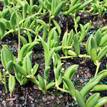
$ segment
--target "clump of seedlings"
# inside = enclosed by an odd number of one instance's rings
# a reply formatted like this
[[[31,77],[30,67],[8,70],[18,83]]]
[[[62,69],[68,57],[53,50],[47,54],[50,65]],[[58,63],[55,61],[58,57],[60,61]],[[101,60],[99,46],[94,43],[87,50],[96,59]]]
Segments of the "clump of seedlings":
[[[107,86],[106,82],[107,74],[107,68],[100,69],[102,61],[106,59],[107,53],[107,25],[96,29],[93,24],[93,20],[89,20],[81,24],[81,16],[77,16],[80,12],[82,16],[86,13],[92,15],[89,17],[95,16],[104,18],[103,16],[107,10],[107,0],[63,0],[0,0],[0,4],[2,4],[2,10],[0,10],[0,71],[0,83],[4,92],[10,94],[10,98],[14,96],[16,88],[16,86],[23,87],[31,83],[35,86],[37,90],[39,90],[45,95],[51,91],[55,90],[57,94],[58,93],[63,94],[68,93],[71,97],[73,101],[77,107],[103,107],[107,102],[107,96],[101,95],[101,92],[107,91]],[[77,88],[75,78],[79,78],[79,75],[84,75],[79,73],[81,66],[85,67],[81,63],[76,63],[75,60],[80,60],[78,59],[82,59],[85,66],[87,59],[92,64],[96,66],[94,73],[93,75],[91,71],[92,70],[86,71],[86,72],[91,74],[91,78],[88,78],[88,82],[85,82],[84,86],[80,84],[80,88]],[[41,52],[44,58],[44,65],[41,71],[40,68],[42,64],[37,62],[36,58]],[[69,24],[71,21],[69,22],[64,21],[64,17],[68,18],[70,17],[73,23],[73,27],[70,28]],[[15,37],[15,42],[16,52],[14,53],[12,49],[14,45],[14,41],[12,41],[11,37]],[[71,61],[68,67],[64,67],[69,59]],[[9,45],[7,44],[9,37],[13,44]],[[65,31],[63,31],[62,26],[65,27]],[[59,16],[61,20],[56,20]],[[102,80],[105,80],[105,83],[102,83]],[[91,29],[95,29],[92,33]]]

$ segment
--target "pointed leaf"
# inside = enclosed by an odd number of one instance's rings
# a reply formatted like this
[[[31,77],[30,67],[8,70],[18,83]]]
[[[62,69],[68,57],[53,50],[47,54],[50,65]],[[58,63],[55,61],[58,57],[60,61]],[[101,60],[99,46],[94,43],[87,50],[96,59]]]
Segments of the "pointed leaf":
[[[11,75],[9,75],[9,80],[7,81],[9,81],[8,86],[11,96],[13,92],[14,91],[16,82],[15,81],[15,77]]]
[[[102,97],[104,98],[99,99],[97,105],[96,103],[95,107],[101,107],[105,104],[107,104],[107,97]]]
[[[91,91],[97,91],[95,92],[103,91],[107,91],[107,85],[105,85],[101,84],[102,85],[98,84],[100,85],[96,85]]]
[[[40,89],[44,92],[46,89],[45,84],[45,80],[44,82],[43,76],[42,78],[39,74],[38,77],[39,84],[38,84]]]
[[[5,69],[6,69],[6,67],[9,61],[14,61],[14,57],[12,53],[8,47],[7,45],[4,45],[1,51],[1,61]]]
[[[4,35],[6,28],[4,22],[0,21],[0,39],[2,39]]]
[[[27,75],[31,74],[32,65],[31,58],[31,53],[33,52],[30,52],[24,57],[23,62],[23,68],[25,71]]]
[[[17,27],[17,16],[16,12],[13,12],[11,16],[10,21],[12,27],[14,30],[16,25]]]
[[[65,85],[67,85],[68,89],[69,92],[71,96],[75,97],[75,88],[71,80],[69,79],[63,78],[63,79],[65,83]],[[66,87],[67,86],[65,86],[65,87]]]
[[[98,60],[100,61],[107,53],[107,46],[106,46],[102,48],[98,54]]]
[[[33,70],[31,70],[31,74],[34,75],[36,74],[39,66],[38,64],[35,64],[33,68]]]
[[[68,67],[65,72],[64,74],[64,78],[69,79],[71,79],[73,76],[75,72],[76,74],[77,68],[78,70],[78,65],[73,65],[69,67]]]
[[[81,94],[78,90],[75,90],[75,94],[76,100],[77,101],[79,106],[82,107],[86,107],[85,101]],[[91,106],[90,105],[90,107],[91,107]]]
[[[52,81],[53,82],[48,83],[46,87],[47,90],[51,88],[56,84]]]
[[[94,94],[88,98],[87,102],[86,103],[86,107],[94,107],[97,103],[97,102],[100,98],[100,94],[98,93],[96,93]]]

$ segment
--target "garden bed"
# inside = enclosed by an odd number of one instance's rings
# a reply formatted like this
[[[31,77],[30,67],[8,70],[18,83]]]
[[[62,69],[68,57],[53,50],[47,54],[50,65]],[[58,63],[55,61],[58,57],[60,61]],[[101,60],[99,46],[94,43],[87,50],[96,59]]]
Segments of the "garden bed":
[[[73,2],[65,0],[36,0],[38,1],[30,0],[31,1],[25,0],[20,1],[5,0],[3,1],[1,0],[0,5],[0,63],[0,107],[102,107],[106,107],[107,99],[107,35],[107,8],[107,4],[105,0],[100,1],[94,0],[96,1],[89,0],[88,2],[84,0],[83,1],[79,0],[80,1],[73,0]]]

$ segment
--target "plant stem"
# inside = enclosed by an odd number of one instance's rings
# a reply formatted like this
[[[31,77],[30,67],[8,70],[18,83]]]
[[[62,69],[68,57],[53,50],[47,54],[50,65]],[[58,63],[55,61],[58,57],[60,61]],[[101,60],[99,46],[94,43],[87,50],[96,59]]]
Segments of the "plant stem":
[[[30,6],[33,6],[33,0],[30,0]]]
[[[61,88],[56,84],[57,91],[58,90],[62,92],[68,93],[68,91],[67,91],[62,88]]]
[[[49,21],[49,31],[51,28],[51,22],[54,17],[51,16],[51,12],[50,14]]]
[[[99,70],[100,64],[99,62],[96,62],[96,69],[95,76],[97,76]]]
[[[19,57],[20,45],[20,29],[18,25],[18,55]]]
[[[6,82],[6,74],[4,74],[4,84],[5,92],[7,93],[8,92]]]
[[[38,84],[36,79],[33,75],[31,79],[31,80],[33,83],[37,85]]]
[[[62,56],[61,59],[65,59],[74,58],[73,56]]]
[[[79,57],[82,58],[90,58],[90,56],[85,54],[80,54]]]
[[[71,49],[73,47],[71,46],[65,46],[61,48],[65,49]]]
[[[72,58],[76,58],[78,56],[64,56],[60,58],[63,59],[67,59]],[[85,54],[80,54],[79,57],[82,58],[89,58],[91,57]]]

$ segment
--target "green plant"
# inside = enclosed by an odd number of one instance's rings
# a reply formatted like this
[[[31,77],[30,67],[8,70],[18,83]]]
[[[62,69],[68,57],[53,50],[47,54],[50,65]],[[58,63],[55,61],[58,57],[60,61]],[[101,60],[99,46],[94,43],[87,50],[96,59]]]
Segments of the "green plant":
[[[7,90],[6,77],[7,74],[3,72],[0,71],[0,84],[4,86],[5,90],[6,94],[8,90]]]
[[[4,74],[0,73],[1,80],[0,80],[2,83],[3,84],[4,84],[6,92],[7,92],[7,88],[6,79],[7,76],[9,75],[8,84],[9,92],[10,90],[10,95],[12,95],[12,93],[15,87],[15,77],[10,74],[10,76],[9,73],[9,72],[7,68],[8,62],[12,60],[13,61],[15,61],[15,57],[14,56],[8,47],[9,46],[4,45],[1,51],[1,61],[6,71],[4,72],[2,73]],[[12,80],[12,81],[11,82],[11,80]]]
[[[30,60],[32,59],[29,58],[30,56],[31,51],[35,44],[34,42],[31,43],[29,43],[23,46],[20,50],[19,52],[18,50],[18,58],[15,57],[8,46],[7,45],[3,45],[1,52],[1,61],[3,66],[5,70],[5,72],[4,72],[2,77],[4,78],[2,83],[5,85],[6,92],[7,91],[6,78],[9,77],[8,82],[9,85],[8,85],[10,93],[11,95],[13,90],[14,90],[15,84],[15,79],[16,77],[17,79],[22,86],[23,84],[27,83],[27,79],[25,78],[30,78],[30,76],[29,76],[31,72],[31,71],[33,72],[32,75],[34,76],[38,67],[38,65],[36,65],[32,68],[31,67],[32,66]],[[27,74],[27,70],[28,70],[27,66],[29,66],[26,64],[30,64],[31,66],[29,67],[30,71],[29,69],[29,74]],[[15,77],[12,75],[13,67],[15,72]],[[24,73],[23,75],[20,73]],[[22,67],[23,65],[24,67],[24,68]],[[32,69],[33,69],[34,70],[30,70]],[[28,54],[29,52],[29,56]],[[11,81],[12,80],[14,81]]]
[[[16,34],[18,35],[19,43],[20,41],[20,35],[21,37],[23,33],[23,35],[28,35],[28,39],[31,35],[32,37],[32,32],[34,36],[35,35],[34,30],[35,28],[36,30],[36,21],[35,17],[41,13],[38,12],[38,8],[37,11],[35,8],[38,6],[35,4],[31,4],[33,3],[32,0],[30,0],[30,2],[29,4],[26,0],[20,1],[22,0],[16,1],[11,1],[10,3],[10,0],[8,1],[9,0],[5,0],[9,3],[6,3],[6,7],[2,9],[4,10],[2,11],[1,12],[0,21],[1,19],[0,24],[1,25],[0,28],[1,30],[0,39],[3,39],[5,36],[13,34],[13,35]],[[19,3],[16,3],[17,2]],[[36,12],[38,13],[35,13]]]
[[[60,86],[62,82],[62,78],[63,72],[61,60],[59,55],[55,53],[54,53],[53,57],[54,69],[55,83],[56,88],[61,91],[66,91],[64,90],[62,89],[64,88],[60,88]]]
[[[54,52],[57,52],[62,49],[61,48],[59,45],[59,40],[60,36],[59,36],[61,32],[60,28],[57,23],[58,22],[54,21],[55,27],[53,28],[49,31],[46,31],[49,33],[44,32],[42,36],[42,38],[39,36],[38,36],[41,43],[43,47],[44,52],[44,56],[45,66],[44,72],[43,74],[45,75],[42,76],[38,74],[37,77],[37,84],[40,90],[42,90],[43,93],[46,93],[47,90],[53,87],[55,83],[53,82],[55,81],[50,81],[49,78],[50,77],[49,74],[51,69],[50,68],[53,55]],[[46,41],[48,42],[45,42]]]
[[[75,15],[75,13],[79,12],[81,10],[85,9],[87,6],[88,5],[93,1],[91,0],[87,0],[89,1],[83,0],[84,1],[78,0],[79,1],[75,0],[70,0],[67,5],[68,7],[66,11],[63,13],[66,15],[70,14],[71,15]]]
[[[105,0],[102,1],[98,0],[93,0],[92,4],[91,5],[91,10],[89,11],[93,11],[95,13],[103,14],[106,10],[107,1]]]
[[[0,61],[4,67],[4,71],[0,70],[0,82],[5,88],[6,92],[9,90],[11,97],[14,91],[16,83],[16,79],[21,85],[27,84],[29,80],[34,83],[44,94],[50,89],[54,87],[58,90],[67,93],[69,93],[80,107],[100,107],[107,103],[107,97],[100,97],[100,91],[107,91],[107,85],[103,84],[100,82],[102,79],[107,77],[107,70],[104,70],[98,73],[100,65],[102,59],[106,57],[107,53],[107,27],[100,28],[96,31],[89,37],[87,36],[88,32],[92,26],[91,22],[84,24],[79,24],[81,17],[78,17],[77,13],[82,12],[82,14],[89,12],[97,13],[101,14],[106,11],[107,5],[107,0],[76,0],[0,0],[3,2],[4,6],[2,11],[0,11],[0,41],[9,36],[13,35],[18,37],[18,41],[17,45],[18,45],[17,55],[14,55],[9,47],[10,46],[5,45],[1,46],[0,53]],[[96,70],[95,77],[91,78],[87,84],[86,84],[80,89],[75,88],[73,78],[76,73],[78,73],[78,65],[74,64],[65,69],[63,67],[62,58],[75,58],[73,57],[86,58],[91,58],[94,63],[97,66]],[[39,64],[33,64],[32,50],[37,44],[42,46],[44,56],[44,60],[45,64],[43,73],[41,74],[38,72]],[[74,29],[69,30],[69,23],[66,24],[66,30],[63,36],[63,29],[61,29],[61,25],[64,17],[66,17],[69,19],[69,16],[73,18],[74,25]],[[54,78],[50,78],[50,72],[54,72]],[[81,48],[87,50],[87,52],[82,53]],[[60,22],[57,18],[62,20]],[[64,24],[66,22],[64,18]],[[86,41],[87,37],[88,37],[87,43]],[[35,55],[35,50],[33,52]],[[61,40],[62,37],[62,42]]]
[[[55,85],[54,81],[49,81],[48,79],[48,81],[43,77],[45,76],[40,76],[38,73],[36,83],[37,84],[39,89],[45,94],[47,91],[48,90],[54,86]]]
[[[10,61],[7,66],[7,67],[9,70],[11,66],[12,67],[11,70],[13,68],[15,72],[15,76],[18,81],[20,84],[21,85],[22,85],[26,84],[29,80],[35,83],[35,75],[37,72],[38,68],[38,64],[35,64],[32,68],[31,56],[31,52],[29,53],[27,53],[25,57],[23,59],[22,64],[19,64],[15,62]]]
[[[53,57],[54,69],[55,81],[55,85],[57,89],[63,92],[67,92],[65,83],[62,87],[63,88],[60,87],[63,82],[63,77],[65,77],[69,79],[71,79],[76,72],[78,68],[78,65],[73,65],[69,66],[65,71],[62,67],[62,65],[60,56],[56,53],[55,52]]]
[[[50,81],[49,78],[50,77],[49,74],[50,70],[50,66],[52,58],[54,52],[56,52],[61,48],[59,47],[53,47],[55,46],[54,43],[57,44],[55,42],[51,42],[53,44],[51,45],[49,44],[50,42],[47,43],[40,37],[39,37],[42,44],[43,45],[44,53],[45,67],[43,75],[44,74],[43,76],[42,76],[38,74],[37,79],[37,84],[40,90],[42,90],[43,93],[46,93],[47,90],[53,87],[55,83],[53,82],[55,81]]]
[[[80,31],[79,31],[75,33],[72,29],[70,32],[66,31],[63,37],[62,44],[62,48],[64,55],[65,53],[65,58],[67,58],[71,57],[71,58],[79,56],[80,57],[88,57],[88,56],[84,54],[85,55],[81,55],[80,51],[82,46],[83,48],[84,46],[84,45],[83,41],[86,36],[89,29],[90,29],[91,25],[92,24],[88,23],[87,24],[83,26],[84,25],[80,25]],[[74,28],[78,28],[76,21],[75,23],[75,27],[76,25],[77,27]],[[75,29],[76,31],[78,30],[76,29]]]
[[[101,98],[99,93],[98,92],[92,95],[88,97],[88,98],[87,100],[87,95],[89,94],[91,90],[95,90],[96,88],[97,92],[98,90],[103,91],[103,90],[104,89],[100,88],[100,90],[98,86],[96,86],[100,81],[101,80],[107,77],[107,73],[106,70],[103,70],[103,71],[99,73],[96,77],[92,78],[80,91],[77,90],[74,85],[70,78],[69,78],[66,76],[63,77],[64,82],[64,86],[65,85],[67,90],[74,99],[78,104],[80,107],[102,107],[105,103],[106,105],[107,99],[106,97]],[[102,88],[103,85],[101,85]],[[106,87],[105,90],[107,90]]]
[[[47,36],[46,34],[44,38],[44,33],[41,39],[40,35],[39,37],[40,41],[42,44],[44,50],[44,54],[45,66],[45,70],[44,75],[47,80],[48,78],[50,67],[50,63],[53,56],[53,53],[58,51],[62,49],[61,48],[59,40],[61,31],[60,30],[59,26],[58,26],[56,21],[54,21],[54,22],[56,26],[56,27],[53,28],[49,31],[48,32]]]
[[[43,8],[44,12],[46,10],[50,13],[51,17],[52,18],[58,15],[58,13],[59,15],[63,7],[66,2],[66,0],[39,0],[41,11]]]
[[[15,80],[15,76],[14,76],[10,74],[9,77],[8,82],[8,86],[10,94],[11,96],[15,88],[16,81]]]
[[[106,30],[103,30],[107,27],[103,28],[99,30],[94,34],[96,35],[91,35],[88,39],[86,46],[86,49],[88,53],[91,57],[91,58],[96,66],[97,66],[96,70],[96,74],[94,75],[97,75],[100,65],[100,63],[103,57],[106,56],[107,52],[107,48],[106,43],[107,43],[106,36]]]

